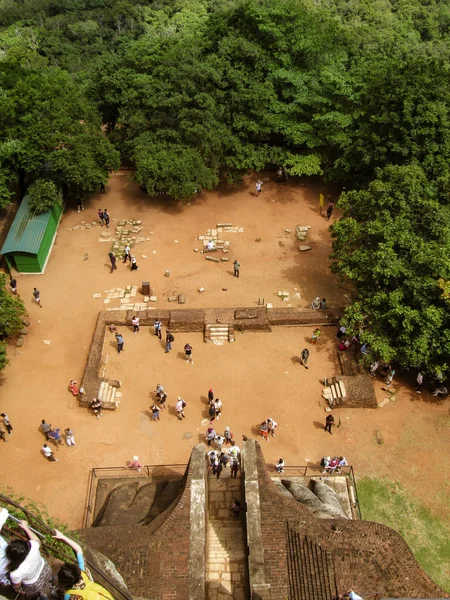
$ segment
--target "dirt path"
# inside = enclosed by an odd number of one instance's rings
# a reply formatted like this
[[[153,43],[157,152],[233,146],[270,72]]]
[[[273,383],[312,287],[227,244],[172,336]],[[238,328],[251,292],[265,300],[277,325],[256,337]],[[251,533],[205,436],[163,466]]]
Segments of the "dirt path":
[[[220,426],[230,425],[238,439],[243,434],[254,436],[258,422],[270,415],[280,424],[278,437],[263,447],[270,464],[282,456],[288,464],[316,463],[323,455],[344,453],[359,474],[387,477],[401,482],[439,513],[446,507],[446,486],[442,472],[442,456],[447,453],[450,433],[448,404],[434,405],[426,394],[419,397],[403,388],[396,402],[378,411],[340,410],[342,426],[331,436],[323,432],[324,415],[320,379],[336,372],[335,331],[326,327],[320,345],[312,350],[310,370],[305,370],[295,361],[311,332],[308,328],[276,329],[273,333],[237,334],[236,342],[219,347],[203,343],[201,334],[177,335],[173,352],[167,356],[154,336],[144,329],[137,336],[125,330],[125,352],[118,357],[112,339],[107,337],[108,375],[124,382],[121,409],[98,420],[79,407],[67,390],[68,380],[81,378],[99,309],[120,305],[117,300],[104,305],[105,290],[149,280],[158,299],[154,309],[170,307],[165,296],[170,293],[185,293],[188,307],[254,306],[260,296],[277,306],[288,306],[276,296],[278,290],[290,291],[292,306],[307,306],[315,295],[326,296],[330,304],[342,304],[343,292],[327,269],[331,248],[327,222],[317,214],[318,188],[266,183],[259,199],[252,196],[254,177],[232,190],[221,190],[198,198],[189,206],[147,199],[130,180],[127,171],[113,176],[105,196],[93,197],[82,214],[66,209],[46,272],[43,276],[18,276],[18,286],[33,322],[24,347],[10,353],[11,362],[2,375],[0,409],[8,413],[15,429],[8,443],[1,446],[3,456],[2,481],[18,492],[45,504],[51,514],[78,528],[81,524],[89,471],[93,467],[122,465],[135,453],[148,464],[185,462],[194,443],[202,439],[206,392],[212,385],[225,404]],[[135,273],[119,261],[117,271],[110,275],[107,257],[110,245],[98,242],[100,228],[71,230],[83,220],[94,221],[99,207],[107,207],[113,219],[142,219],[145,236],[152,239],[134,247],[140,269]],[[220,222],[231,222],[245,231],[229,235],[232,259],[240,258],[241,278],[233,278],[231,263],[209,263],[193,248],[202,248],[196,237]],[[181,424],[169,409],[159,423],[151,423],[147,414],[148,394],[159,381],[166,386],[172,406],[179,394],[188,401],[187,419]],[[39,453],[44,440],[38,428],[42,418],[61,428],[73,427],[78,445],[59,449],[59,463],[48,463]],[[293,232],[297,224],[311,225],[311,252],[299,253]],[[179,354],[187,340],[194,346],[195,365],[187,365]],[[32,287],[40,288],[43,309],[32,303]],[[374,437],[377,430],[383,433],[384,445],[379,447]],[[193,435],[189,440],[182,437],[187,431]],[[167,268],[172,277],[163,277]]]

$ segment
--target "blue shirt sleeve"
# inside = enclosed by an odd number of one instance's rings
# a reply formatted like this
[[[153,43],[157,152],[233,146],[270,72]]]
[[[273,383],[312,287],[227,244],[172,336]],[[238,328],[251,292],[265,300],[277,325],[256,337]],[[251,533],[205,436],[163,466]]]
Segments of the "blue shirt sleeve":
[[[83,554],[80,552],[81,553],[77,553],[77,560],[80,570],[85,571],[85,563]]]

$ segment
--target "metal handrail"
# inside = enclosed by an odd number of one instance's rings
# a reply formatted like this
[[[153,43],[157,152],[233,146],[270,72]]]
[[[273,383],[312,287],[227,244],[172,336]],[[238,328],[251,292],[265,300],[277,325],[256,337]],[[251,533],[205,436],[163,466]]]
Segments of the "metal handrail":
[[[105,581],[109,590],[117,600],[133,600],[133,596],[127,591],[118,587],[116,583],[106,574],[102,571],[91,561],[85,557],[86,564],[91,572],[95,572],[96,575]],[[50,527],[37,516],[29,510],[7,496],[0,494],[0,502],[10,505],[21,511],[30,519],[48,534],[54,536],[55,530]],[[73,555],[66,554],[60,549],[43,542],[42,545],[53,552],[52,553],[58,557],[62,557],[63,562],[69,562],[76,563]],[[21,537],[21,533],[14,530],[14,533],[17,537]],[[13,532],[10,528],[6,528],[9,534]]]

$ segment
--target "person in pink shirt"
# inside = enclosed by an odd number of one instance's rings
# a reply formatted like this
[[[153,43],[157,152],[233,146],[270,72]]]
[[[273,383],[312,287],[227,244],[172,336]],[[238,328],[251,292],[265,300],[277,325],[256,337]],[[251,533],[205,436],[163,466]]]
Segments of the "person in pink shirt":
[[[137,470],[137,472],[140,472],[142,465],[140,461],[139,460],[138,456],[134,455],[132,460],[127,466],[126,464],[126,468],[131,469],[129,468]]]

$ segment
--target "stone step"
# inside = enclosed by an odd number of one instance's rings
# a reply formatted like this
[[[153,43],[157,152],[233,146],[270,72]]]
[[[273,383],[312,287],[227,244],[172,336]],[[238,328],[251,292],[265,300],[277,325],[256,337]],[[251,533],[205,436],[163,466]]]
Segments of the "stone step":
[[[228,326],[209,326],[209,330],[212,332],[228,332],[229,330]]]
[[[108,383],[107,381],[102,381],[100,385],[100,386],[97,397],[103,401],[106,393],[107,393]]]

